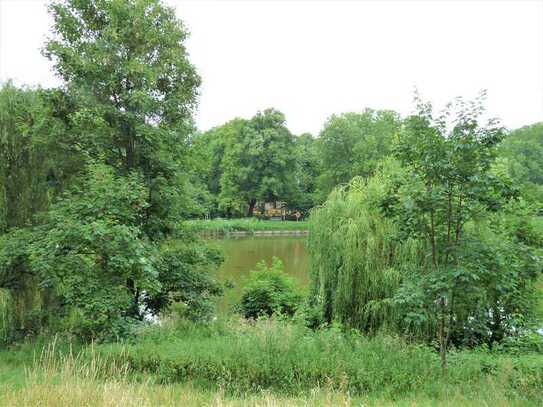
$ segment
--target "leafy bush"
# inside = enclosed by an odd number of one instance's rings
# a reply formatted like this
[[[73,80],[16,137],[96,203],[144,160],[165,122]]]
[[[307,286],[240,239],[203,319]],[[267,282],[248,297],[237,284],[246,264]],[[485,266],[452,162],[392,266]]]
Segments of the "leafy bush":
[[[49,289],[54,300],[42,307],[42,314],[50,314],[59,319],[59,328],[72,333],[83,339],[113,339],[126,336],[143,320],[146,313],[157,314],[168,306],[170,298],[185,303],[192,319],[206,319],[212,310],[212,298],[221,294],[222,290],[209,274],[223,258],[198,239],[185,239],[175,247],[153,241],[143,232],[141,224],[149,207],[149,191],[143,183],[141,176],[135,173],[121,178],[108,166],[96,164],[89,166],[87,176],[80,186],[69,190],[42,215],[42,224],[36,227],[17,230],[6,236],[7,245],[0,245],[0,286],[8,287],[14,300],[23,303],[26,290],[21,290],[21,267],[33,277],[32,283],[42,290]],[[34,334],[39,330],[41,314],[25,311],[25,335]]]
[[[273,257],[272,264],[269,269],[264,261],[257,263],[257,270],[252,271],[248,281],[243,290],[240,302],[241,311],[246,318],[256,318],[263,315],[270,316],[275,313],[285,314],[291,316],[294,314],[302,299],[302,295],[297,288],[293,279],[284,273],[283,268],[283,264],[279,258]]]
[[[197,240],[188,244],[185,242],[177,242],[166,245],[161,252],[162,258],[162,266],[159,273],[162,288],[160,292],[145,299],[147,310],[155,314],[166,309],[171,305],[175,305],[174,313],[194,321],[198,320],[203,321],[208,320],[214,312],[215,299],[223,293],[221,284],[216,281],[211,273],[223,260],[221,253],[207,246],[202,242]]]

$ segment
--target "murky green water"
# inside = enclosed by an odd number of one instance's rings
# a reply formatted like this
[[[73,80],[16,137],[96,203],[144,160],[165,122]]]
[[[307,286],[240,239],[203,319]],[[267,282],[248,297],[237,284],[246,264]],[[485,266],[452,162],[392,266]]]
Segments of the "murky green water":
[[[309,286],[309,259],[306,245],[307,237],[303,236],[248,236],[244,237],[233,237],[213,240],[210,242],[222,249],[225,259],[218,272],[217,276],[220,281],[231,281],[235,287],[225,289],[225,295],[218,307],[224,312],[239,300],[244,281],[246,280],[251,270],[254,270],[257,263],[262,260],[266,261],[269,266],[274,255],[283,261],[285,272],[294,277],[300,286],[304,288]]]

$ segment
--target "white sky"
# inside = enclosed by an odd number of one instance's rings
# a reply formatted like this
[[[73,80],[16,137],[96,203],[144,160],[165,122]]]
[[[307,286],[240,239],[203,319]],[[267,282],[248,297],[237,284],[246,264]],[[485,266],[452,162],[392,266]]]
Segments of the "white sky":
[[[501,118],[506,126],[513,128],[543,120],[543,0],[487,1],[277,1],[204,1],[167,0],[191,31],[188,47],[192,60],[203,79],[197,122],[200,129],[205,130],[238,116],[250,117],[259,109],[274,107],[284,112],[291,130],[296,133],[308,131],[317,134],[328,116],[334,113],[362,110],[366,107],[394,109],[405,115],[412,110],[412,90],[416,85],[424,97],[440,106],[459,94],[471,98],[481,89],[488,89],[488,113]],[[51,24],[43,0],[0,0],[0,82],[10,78],[18,84],[53,86],[58,84],[49,63],[39,52]]]

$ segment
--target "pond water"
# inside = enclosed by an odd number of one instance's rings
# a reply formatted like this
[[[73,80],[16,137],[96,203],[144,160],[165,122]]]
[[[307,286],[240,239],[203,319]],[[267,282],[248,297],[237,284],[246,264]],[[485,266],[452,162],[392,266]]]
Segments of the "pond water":
[[[255,269],[257,262],[264,260],[269,266],[274,256],[282,260],[285,272],[294,278],[300,287],[307,288],[309,284],[309,258],[306,244],[307,236],[245,236],[241,237],[231,237],[209,241],[223,251],[224,261],[216,274],[220,281],[233,283],[233,288],[226,288],[224,297],[219,304],[219,309],[223,311],[227,310],[239,300],[243,285],[251,271]]]

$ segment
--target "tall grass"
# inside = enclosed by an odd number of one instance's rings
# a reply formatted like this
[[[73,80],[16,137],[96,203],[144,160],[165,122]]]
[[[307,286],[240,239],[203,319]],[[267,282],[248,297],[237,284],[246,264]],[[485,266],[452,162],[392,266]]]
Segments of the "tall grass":
[[[7,343],[10,337],[12,326],[12,314],[11,299],[7,290],[0,289],[0,345]]]
[[[540,405],[537,400],[515,399],[506,396],[498,384],[490,382],[477,393],[464,394],[457,389],[444,393],[444,397],[438,400],[418,395],[410,395],[393,400],[385,398],[361,397],[353,396],[346,392],[340,392],[322,388],[316,388],[309,392],[295,396],[287,396],[265,391],[235,397],[231,397],[220,391],[206,391],[189,384],[158,385],[150,383],[133,383],[122,378],[101,381],[76,375],[68,369],[63,369],[60,373],[56,372],[56,380],[41,378],[43,374],[38,371],[32,371],[28,378],[27,385],[22,389],[0,392],[0,405],[15,407],[39,406],[46,407],[82,406],[95,407],[137,407],[176,406],[185,407],[195,406],[240,407],[265,406],[269,407],[312,406],[325,406],[329,407],[350,406],[432,406],[440,405],[455,406],[490,406],[499,407]]]
[[[27,372],[24,385],[16,388],[3,388],[0,382],[0,405],[11,406],[128,406],[203,405],[212,400],[208,394],[191,390],[190,386],[174,386],[168,387],[154,386],[145,381],[136,383],[130,380],[126,367],[104,358],[98,358],[92,348],[86,352],[84,358],[82,353],[58,353],[53,344],[44,348]]]
[[[540,276],[540,277],[536,283],[536,287],[539,293],[539,299],[536,304],[536,315],[539,320],[543,325],[543,276]]]
[[[407,343],[398,337],[382,336],[366,337],[334,328],[312,331],[293,323],[271,319],[250,323],[239,320],[219,321],[206,327],[186,322],[149,328],[131,343],[88,346],[78,351],[56,344],[37,348],[23,385],[13,386],[0,382],[0,406],[63,406],[67,405],[98,406],[121,406],[266,405],[270,406],[299,405],[474,405],[538,405],[543,395],[543,354],[528,354],[513,356],[482,351],[453,352],[448,373],[444,376],[439,369],[436,353],[428,347]],[[0,353],[0,366],[15,353],[24,352],[20,357],[28,362],[30,344],[18,350]]]
[[[399,337],[387,336],[364,337],[354,332],[343,332],[335,328],[313,331],[299,325],[273,319],[250,323],[242,321],[216,324],[206,327],[185,324],[169,329],[165,328],[155,329],[140,337],[136,343],[97,346],[97,353],[127,364],[132,374],[153,377],[159,384],[190,383],[211,391],[224,390],[227,395],[239,396],[265,390],[278,394],[291,395],[305,394],[316,388],[348,394],[359,397],[381,398],[392,400],[412,396],[439,399],[446,397],[449,392],[476,395],[486,386],[499,386],[504,397],[532,399],[543,397],[543,355],[533,354],[511,356],[480,351],[452,352],[449,372],[444,376],[439,367],[438,356],[434,350],[423,345],[407,343]]]

